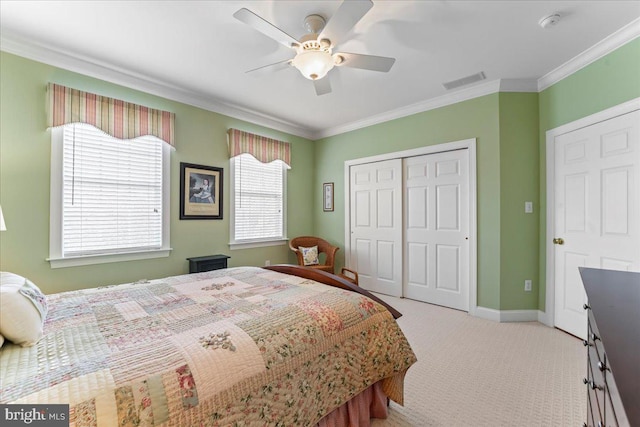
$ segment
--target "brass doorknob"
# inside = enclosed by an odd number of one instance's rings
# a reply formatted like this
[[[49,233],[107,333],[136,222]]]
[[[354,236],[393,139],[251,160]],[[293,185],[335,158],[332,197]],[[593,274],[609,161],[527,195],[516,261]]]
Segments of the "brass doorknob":
[[[554,238],[553,241],[554,244],[562,245],[564,244],[564,240],[561,238]]]

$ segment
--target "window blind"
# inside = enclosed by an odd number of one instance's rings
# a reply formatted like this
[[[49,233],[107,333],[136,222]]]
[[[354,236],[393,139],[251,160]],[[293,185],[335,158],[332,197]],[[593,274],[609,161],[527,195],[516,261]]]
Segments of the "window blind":
[[[116,139],[89,125],[83,124],[64,125],[63,138],[63,187],[62,246],[63,256],[75,256],[139,251],[162,248],[162,140],[152,136],[144,136],[131,140]]]
[[[233,158],[234,164],[234,198],[235,212],[234,221],[235,241],[258,239],[279,238],[284,238],[283,222],[284,224],[283,211],[284,190],[283,183],[284,167],[282,161],[275,161],[267,164],[259,162],[251,154],[242,154]]]

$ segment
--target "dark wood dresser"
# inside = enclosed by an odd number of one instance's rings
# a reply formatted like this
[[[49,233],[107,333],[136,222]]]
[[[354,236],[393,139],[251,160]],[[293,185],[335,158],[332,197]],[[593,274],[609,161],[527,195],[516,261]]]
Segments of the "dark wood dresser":
[[[583,342],[588,349],[587,371],[584,381],[588,389],[587,395],[588,401],[587,420],[584,426],[640,426],[640,273],[584,268],[579,269],[589,302],[584,306],[588,311],[588,338]]]

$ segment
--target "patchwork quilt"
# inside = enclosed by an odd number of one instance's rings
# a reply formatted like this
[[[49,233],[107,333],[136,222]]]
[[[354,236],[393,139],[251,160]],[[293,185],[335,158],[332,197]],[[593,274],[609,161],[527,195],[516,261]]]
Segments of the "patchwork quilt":
[[[157,425],[208,426],[246,425],[275,426],[314,425],[324,416],[372,384],[382,380],[383,389],[391,399],[402,404],[404,374],[416,359],[405,337],[390,313],[381,305],[360,294],[332,287],[310,280],[253,267],[241,267],[173,277],[145,282],[67,292],[48,296],[49,311],[43,337],[35,346],[23,348],[6,342],[0,351],[0,403],[62,403],[70,405],[71,426]]]

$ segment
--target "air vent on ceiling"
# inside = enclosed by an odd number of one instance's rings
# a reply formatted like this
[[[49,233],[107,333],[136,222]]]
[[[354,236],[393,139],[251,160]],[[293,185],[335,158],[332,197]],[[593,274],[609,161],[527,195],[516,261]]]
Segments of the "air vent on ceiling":
[[[486,78],[483,71],[475,74],[468,76],[452,81],[443,83],[445,89],[449,90],[463,86],[483,80]]]

